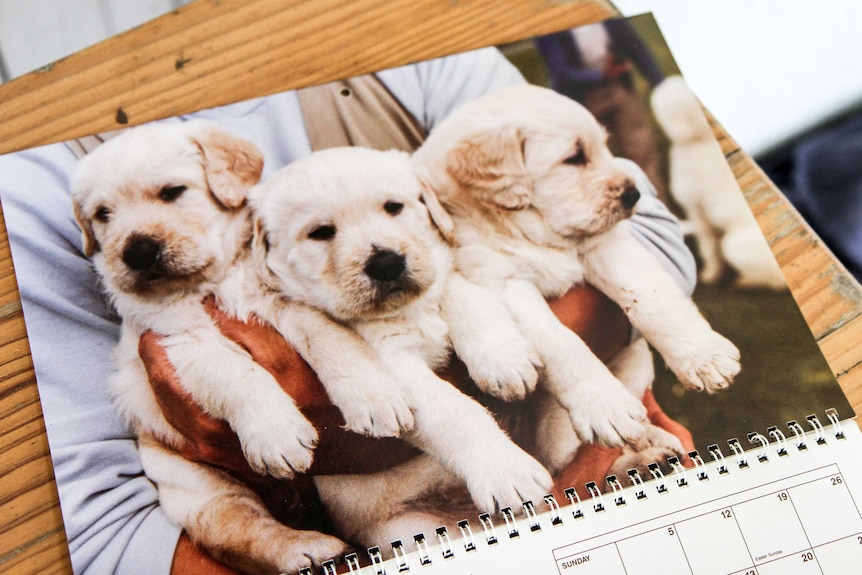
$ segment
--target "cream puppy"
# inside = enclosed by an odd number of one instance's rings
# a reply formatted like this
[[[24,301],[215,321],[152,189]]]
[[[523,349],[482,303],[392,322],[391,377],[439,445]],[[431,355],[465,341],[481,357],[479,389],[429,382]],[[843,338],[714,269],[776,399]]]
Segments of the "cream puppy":
[[[485,512],[542,497],[551,487],[551,478],[544,468],[508,438],[482,406],[433,373],[446,364],[453,346],[464,359],[479,354],[461,348],[448,329],[449,314],[464,313],[464,321],[493,329],[499,318],[486,316],[484,301],[471,301],[473,293],[461,276],[451,273],[452,255],[443,237],[451,231],[451,221],[415,176],[407,154],[358,148],[339,148],[321,151],[287,166],[251,192],[250,199],[255,215],[255,257],[272,286],[291,299],[319,309],[358,332],[376,351],[411,398],[416,426],[406,438],[429,454],[465,483],[476,505]],[[510,350],[486,350],[485,354],[498,356]],[[500,365],[512,366],[508,357],[500,357]],[[343,358],[335,354],[331,361],[342,362]],[[524,363],[535,372],[528,358]]]
[[[184,124],[159,124],[132,129],[101,146],[82,160],[71,183],[74,212],[83,232],[84,252],[90,257],[123,321],[117,356],[119,368],[111,384],[119,408],[138,436],[144,470],[158,486],[161,504],[166,514],[218,559],[248,572],[289,572],[340,554],[346,548],[340,540],[315,532],[294,531],[275,521],[252,491],[215,468],[185,460],[173,450],[185,441],[165,420],[137,351],[140,337],[148,329],[160,334],[167,355],[187,393],[213,417],[226,420],[237,434],[249,464],[255,471],[286,479],[309,468],[318,433],[269,373],[254,362],[247,352],[221,334],[201,304],[204,296],[215,295],[222,309],[246,319],[252,312],[276,325],[316,371],[335,404],[341,406],[349,428],[378,435],[394,435],[413,424],[407,399],[397,395],[397,385],[384,385],[391,377],[362,339],[320,313],[287,301],[262,286],[250,257],[251,221],[245,195],[260,178],[263,160],[255,146],[203,121]],[[345,364],[325,361],[337,349]]]
[[[714,283],[722,278],[729,267],[737,272],[736,283],[739,287],[765,287],[773,289],[786,289],[786,282],[726,161],[698,102],[682,77],[672,75],[655,88],[651,97],[651,104],[655,117],[671,141],[670,156],[670,189],[674,198],[685,211],[687,229],[695,236],[702,263],[698,278],[705,283]]]
[[[728,386],[740,368],[738,349],[714,331],[657,260],[633,237],[626,219],[633,214],[640,195],[630,165],[611,156],[603,129],[582,106],[548,89],[523,85],[508,87],[464,105],[433,131],[413,159],[423,178],[453,217],[457,233],[456,268],[471,281],[487,288],[487,299],[499,299],[542,359],[544,385],[564,409],[578,439],[612,444],[649,442],[654,430],[645,424],[640,396],[629,391],[590,351],[582,340],[558,321],[544,301],[563,294],[576,284],[587,281],[618,303],[633,323],[688,388],[713,392]],[[560,452],[539,457],[552,470],[566,463],[567,456]],[[559,441],[566,429],[549,425],[547,444],[557,438],[557,450],[572,450]]]

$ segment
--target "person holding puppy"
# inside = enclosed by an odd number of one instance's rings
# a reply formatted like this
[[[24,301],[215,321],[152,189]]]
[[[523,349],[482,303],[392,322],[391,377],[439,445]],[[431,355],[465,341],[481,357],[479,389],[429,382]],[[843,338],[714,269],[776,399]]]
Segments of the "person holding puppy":
[[[0,157],[0,190],[22,299],[75,573],[95,574],[230,573],[188,542],[159,510],[155,488],[143,474],[135,442],[115,410],[107,389],[108,374],[114,369],[112,351],[119,337],[119,320],[104,296],[80,245],[80,232],[73,220],[67,183],[78,159],[69,146],[58,144]],[[483,50],[378,73],[377,78],[423,130],[431,130],[460,104],[506,84],[524,82],[516,70],[495,50]],[[312,151],[316,134],[307,128],[316,120],[303,117],[296,92],[285,93],[204,111],[168,122],[204,117],[261,146],[265,157],[265,176]],[[189,440],[183,455],[222,466],[239,476],[273,487],[268,479],[248,474],[235,438],[222,422],[211,420],[177,391],[170,367],[160,355],[158,342],[145,339],[141,350],[149,361],[151,378],[169,400],[161,407],[169,421]],[[566,323],[580,332],[606,358],[628,339],[629,328],[620,312],[587,288],[556,305],[559,313],[567,315]],[[695,278],[693,261],[671,215],[655,198],[644,198],[635,221],[640,239],[658,255],[688,292]],[[282,340],[263,327],[237,324],[227,317],[219,317],[224,331],[245,344],[255,358],[285,384],[313,390],[320,384]],[[355,439],[357,448],[327,449],[323,437],[315,455],[317,473],[372,472],[376,456],[395,452],[394,441]],[[291,512],[314,498],[299,487],[277,502]],[[310,392],[311,401],[326,414],[325,398]],[[337,428],[337,420],[322,423],[329,431]],[[284,492],[280,485],[270,493]]]

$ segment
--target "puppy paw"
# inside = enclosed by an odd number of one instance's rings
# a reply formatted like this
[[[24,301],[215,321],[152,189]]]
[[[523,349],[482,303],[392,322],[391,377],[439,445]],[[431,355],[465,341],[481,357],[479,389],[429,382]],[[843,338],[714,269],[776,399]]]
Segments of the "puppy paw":
[[[644,449],[638,450],[626,447],[621,455],[613,462],[608,470],[608,475],[615,475],[618,477],[626,477],[629,469],[636,469],[641,476],[650,477],[649,465],[653,463],[657,463],[661,465],[666,465],[667,458],[678,454],[674,450],[662,447],[648,447]]]
[[[636,450],[643,450],[653,448],[657,448],[662,449],[680,457],[685,457],[687,452],[678,437],[662,428],[649,423],[645,426],[646,432],[643,439],[632,447]]]
[[[579,385],[577,391],[573,391],[561,398],[561,402],[567,409],[576,434],[581,441],[600,444],[610,447],[618,447],[627,444],[635,445],[643,441],[646,433],[647,413],[643,404],[623,387],[618,380],[612,378],[603,385]]]
[[[257,473],[283,479],[290,479],[296,474],[308,470],[313,460],[313,452],[318,440],[318,434],[313,425],[302,415],[288,396],[281,394],[289,401],[276,401],[265,408],[261,408],[251,417],[244,417],[245,421],[231,422],[239,438],[246,459],[250,467]]]
[[[468,366],[472,379],[483,392],[506,401],[516,401],[521,400],[534,391],[538,380],[538,373],[536,367],[536,362],[525,354],[505,354],[494,358],[489,357],[479,365]]]
[[[299,531],[291,530],[291,534],[280,541],[273,541],[272,551],[276,558],[276,569],[268,572],[277,573],[297,573],[300,569],[307,568],[320,569],[323,562],[332,559],[338,559],[351,550],[349,545],[338,539],[315,531]]]
[[[411,402],[393,386],[388,386],[384,383],[375,385],[376,389],[369,388],[343,405],[338,405],[345,420],[345,428],[360,434],[375,437],[397,437],[404,431],[411,431],[414,426],[414,419]]]
[[[709,336],[700,338],[697,347],[693,349],[684,347],[668,361],[668,365],[682,383],[689,389],[714,393],[729,387],[741,368],[739,350],[728,340],[715,332],[710,332]]]
[[[479,389],[488,394],[506,401],[516,401],[521,400],[534,391],[539,377],[537,368],[541,363],[531,344],[519,334],[511,332],[506,325],[499,325],[482,332],[480,337],[471,341],[469,346],[465,341],[460,341],[456,351],[467,367],[471,377]]]
[[[524,501],[540,501],[553,488],[553,481],[548,471],[533,458],[513,445],[508,454],[489,459],[488,465],[467,478],[467,486],[474,503],[481,511],[493,513],[505,507],[510,507],[518,511]]]

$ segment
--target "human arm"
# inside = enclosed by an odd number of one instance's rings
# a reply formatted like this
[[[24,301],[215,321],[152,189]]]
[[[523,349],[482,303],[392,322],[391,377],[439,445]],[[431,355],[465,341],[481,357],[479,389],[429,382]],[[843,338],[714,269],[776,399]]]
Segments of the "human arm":
[[[646,45],[627,20],[619,18],[606,21],[604,25],[612,39],[612,46],[614,53],[620,55],[620,59],[632,62],[637,69],[651,87],[655,87],[665,78],[665,74],[660,68]]]
[[[178,540],[171,564],[170,575],[239,575],[237,572],[216,561],[202,549],[194,544],[184,531]]]
[[[116,413],[107,389],[107,379],[114,368],[112,352],[119,335],[119,320],[110,309],[87,259],[80,252],[80,232],[72,217],[66,178],[74,167],[75,156],[61,144],[0,157],[0,191],[38,384],[73,567],[76,573],[168,573],[179,532],[158,509],[156,490],[143,474],[133,436]]]
[[[582,65],[574,38],[570,29],[551,34],[537,37],[534,42],[546,66],[554,88],[560,90],[568,92],[572,90],[583,89],[597,84],[605,78],[603,70],[589,68]]]

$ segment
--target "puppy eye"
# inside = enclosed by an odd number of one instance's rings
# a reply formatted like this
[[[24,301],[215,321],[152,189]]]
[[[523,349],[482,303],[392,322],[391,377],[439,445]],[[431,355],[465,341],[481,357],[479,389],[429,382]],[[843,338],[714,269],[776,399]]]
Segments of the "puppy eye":
[[[107,223],[110,218],[110,211],[107,207],[101,206],[94,212],[94,219],[102,223]]]
[[[404,204],[399,202],[391,201],[387,201],[383,206],[385,211],[390,215],[394,216],[399,214],[403,210]]]
[[[310,231],[307,237],[310,239],[320,241],[327,241],[333,238],[336,233],[336,229],[334,225],[322,225],[315,228]]]
[[[579,145],[575,154],[565,159],[564,163],[568,165],[579,166],[583,166],[587,164],[587,157],[583,147]]]
[[[172,202],[179,198],[187,189],[187,186],[167,186],[161,189],[159,193],[159,198],[163,201],[168,202]]]

